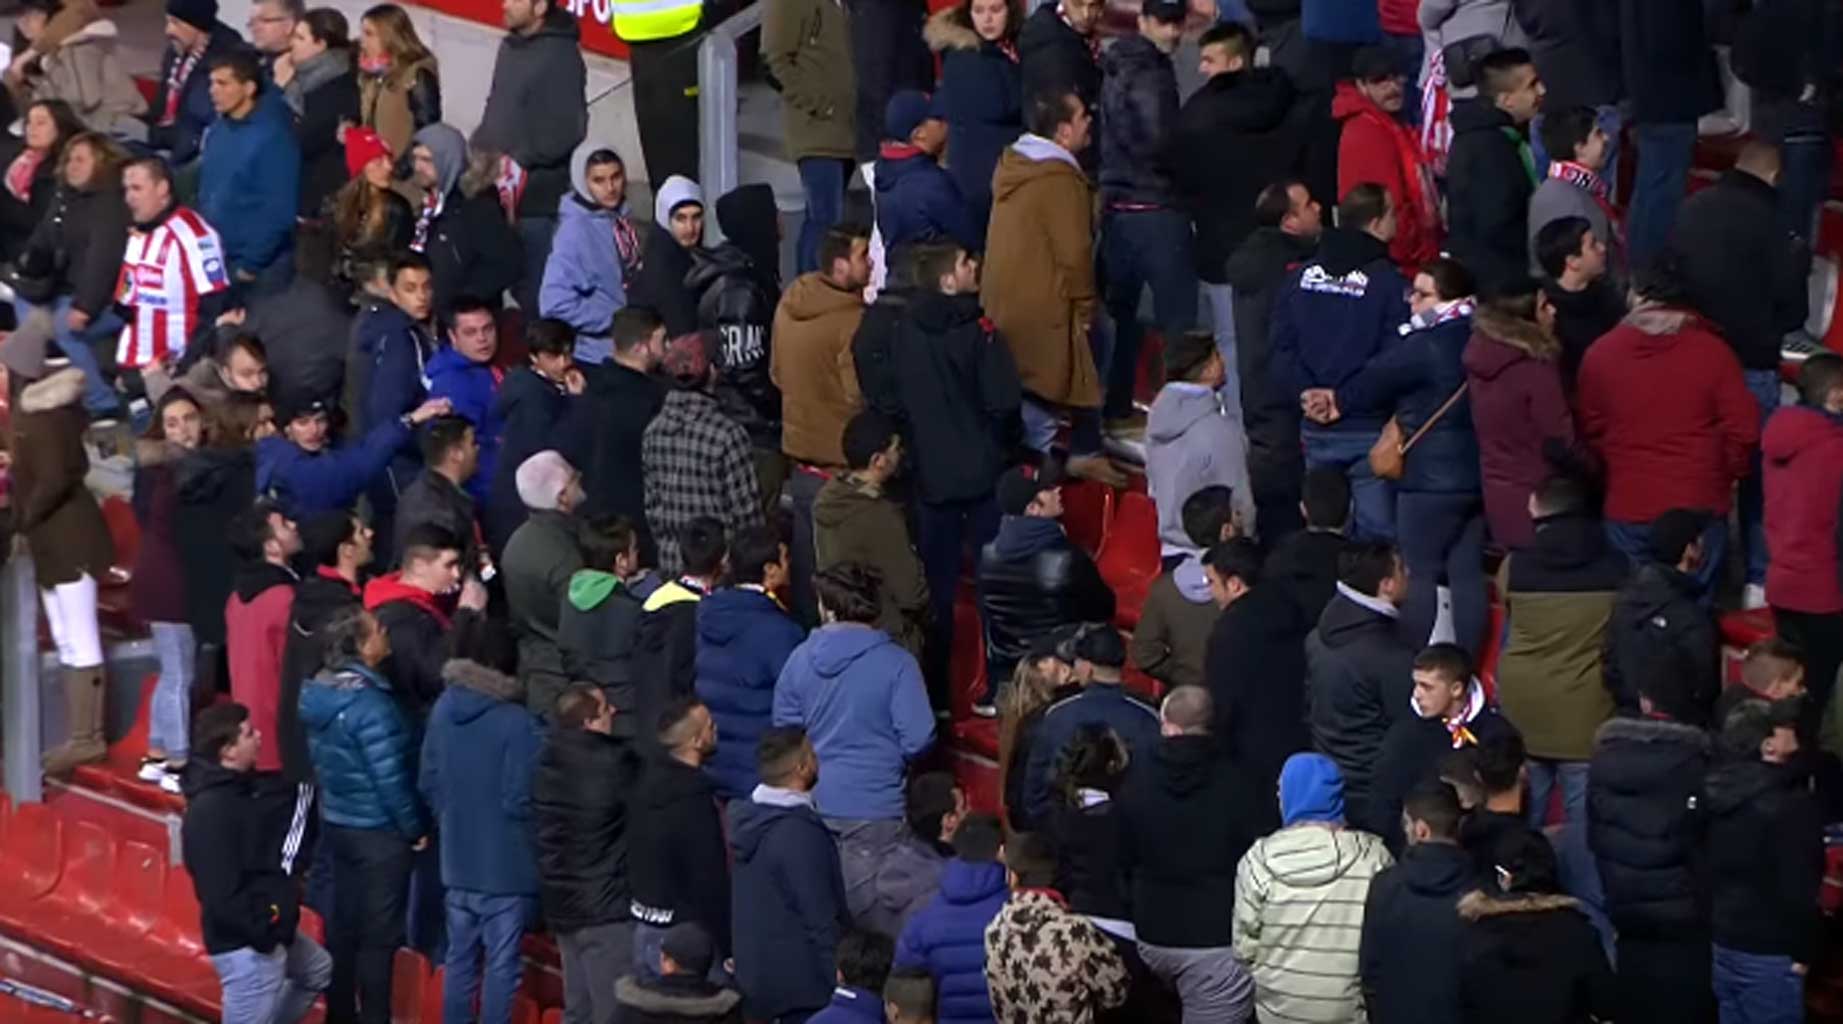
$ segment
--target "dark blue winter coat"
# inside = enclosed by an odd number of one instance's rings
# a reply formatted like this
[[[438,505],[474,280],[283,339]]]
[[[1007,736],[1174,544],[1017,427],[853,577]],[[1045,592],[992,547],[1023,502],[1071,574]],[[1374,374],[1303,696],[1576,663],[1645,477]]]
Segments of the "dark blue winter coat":
[[[264,90],[247,118],[236,120],[221,115],[204,130],[199,163],[198,211],[221,235],[227,267],[233,273],[255,274],[269,267],[284,255],[292,255],[300,192],[301,153],[288,108],[276,89]]]
[[[302,685],[300,715],[319,788],[322,818],[328,824],[351,829],[394,830],[409,841],[423,836],[429,831],[415,781],[418,734],[402,709],[387,678],[375,670],[355,663],[317,675]]]
[[[880,1024],[885,1020],[881,995],[864,989],[839,986],[835,990],[831,1001],[827,1007],[808,1019],[807,1024]]]
[[[1397,417],[1404,441],[1424,425],[1467,379],[1461,357],[1473,331],[1469,314],[1412,332],[1385,346],[1361,372],[1337,390],[1337,407],[1346,414],[1372,418]],[[1481,495],[1482,483],[1478,445],[1467,397],[1462,396],[1413,447],[1406,457],[1404,474],[1397,484],[1399,491]]]
[[[924,967],[934,979],[936,988],[936,1013],[938,1024],[990,1024],[994,1018],[985,973],[984,931],[1009,899],[1005,866],[995,862],[974,863],[955,858],[944,864],[938,895],[909,919],[898,941],[894,961],[897,967]]]
[[[979,248],[982,242],[969,208],[952,175],[938,164],[935,158],[907,144],[885,142],[875,165],[876,218],[886,250],[892,254],[907,244],[948,239],[971,251]]]
[[[948,168],[966,201],[982,245],[992,205],[992,178],[1001,154],[1022,132],[1022,80],[1019,62],[994,43],[981,40],[973,30],[960,22],[965,16],[957,6],[934,14],[924,31],[930,46],[941,53],[942,73],[936,96],[948,124]]]
[[[348,508],[382,476],[396,454],[411,440],[411,432],[398,417],[392,417],[372,428],[356,442],[337,448],[330,448],[311,454],[283,436],[275,435],[260,440],[255,445],[256,493],[275,496],[286,514],[300,522],[319,513]]]
[[[390,303],[364,321],[353,359],[361,363],[363,386],[359,393],[356,425],[361,431],[411,412],[427,398],[424,370],[433,353],[433,344],[425,330],[398,307]],[[421,471],[420,453],[412,446],[401,448],[389,466],[390,477],[370,490],[374,503],[394,510],[396,495],[409,485]]]
[[[850,925],[840,863],[834,839],[813,807],[800,803],[784,806],[737,799],[728,805],[728,834],[732,857],[732,920],[733,954],[748,1020],[773,1019],[792,1013],[817,1011],[828,1004],[835,986],[835,957],[838,940]],[[786,797],[785,791],[774,791],[773,796]]]
[[[746,799],[759,781],[756,763],[756,744],[771,724],[775,684],[789,655],[804,638],[804,629],[771,598],[757,591],[729,587],[712,593],[697,605],[696,692],[714,718],[718,734],[718,749],[704,766],[723,799]]]
[[[572,401],[565,389],[526,366],[509,372],[500,388],[497,405],[498,418],[503,425],[484,517],[489,543],[495,551],[501,550],[527,514],[516,492],[515,472],[525,459],[540,451],[556,448],[579,470],[587,465],[578,446],[591,439],[558,432]],[[637,490],[640,484],[637,478],[629,483]]]
[[[538,880],[531,811],[532,776],[541,740],[536,719],[525,707],[525,687],[518,679],[471,661],[455,659],[443,665],[444,690],[430,712],[421,754],[419,787],[435,818],[440,845],[441,877],[446,888],[491,895],[538,896]]]
[[[1302,391],[1314,388],[1339,388],[1355,377],[1382,348],[1398,339],[1400,325],[1408,320],[1407,283],[1389,260],[1387,246],[1368,234],[1342,229],[1326,230],[1317,255],[1292,273],[1273,300],[1270,313],[1271,373],[1274,394],[1295,402]],[[1379,428],[1387,415],[1356,415],[1347,411],[1338,424],[1347,428],[1373,430]]]
[[[1309,40],[1336,43],[1360,44],[1381,42],[1382,36],[1378,5],[1370,0],[1306,0],[1300,5],[1302,34]]]
[[[428,362],[424,375],[429,398],[449,398],[455,414],[473,424],[479,449],[477,472],[465,482],[464,487],[477,506],[486,503],[504,428],[498,401],[499,388],[505,371],[492,365],[473,362],[451,347],[442,347]]]
[[[1108,684],[1090,682],[1078,693],[1053,704],[1045,711],[1026,766],[1026,804],[1033,821],[1047,821],[1052,805],[1052,786],[1059,754],[1085,724],[1098,724],[1110,728],[1123,742],[1130,756],[1129,764],[1140,763],[1150,758],[1160,739],[1160,725],[1157,711],[1116,683]]]

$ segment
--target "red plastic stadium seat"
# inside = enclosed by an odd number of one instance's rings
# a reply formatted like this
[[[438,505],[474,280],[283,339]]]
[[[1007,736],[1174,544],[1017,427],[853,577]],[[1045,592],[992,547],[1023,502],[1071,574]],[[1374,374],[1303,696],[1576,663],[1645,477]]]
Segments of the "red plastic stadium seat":
[[[561,1024],[562,1020],[562,1009],[553,1007],[543,1011],[541,1020],[541,1024]]]
[[[325,920],[318,913],[310,907],[303,905],[299,908],[299,918],[298,931],[306,935],[322,946],[326,946],[327,941]]]
[[[1109,531],[1114,509],[1115,494],[1112,488],[1104,484],[1084,479],[1071,479],[1064,482],[1061,488],[1063,507],[1062,523],[1070,539],[1092,556],[1101,550]]]
[[[949,669],[950,689],[950,706],[953,718],[959,720],[972,717],[972,706],[984,689],[988,677],[983,636],[983,624],[978,612],[976,599],[963,591],[957,598],[953,607],[954,629]]]
[[[996,759],[998,755],[998,722],[997,718],[970,717],[954,720],[950,725],[948,731],[953,747],[984,757]]]
[[[1102,578],[1114,589],[1116,596],[1116,624],[1129,629],[1135,626],[1150,586],[1160,572],[1160,550],[1155,506],[1149,496],[1130,492],[1120,496],[1108,534],[1097,560]]]
[[[108,922],[115,871],[116,844],[106,828],[89,821],[75,821],[65,827],[59,881],[34,907],[31,924],[35,932],[34,942],[46,944],[66,954],[80,954],[96,943],[111,941],[111,930]]]
[[[118,496],[110,496],[101,503],[101,510],[109,531],[114,549],[113,567],[120,572],[123,582],[127,579],[136,560],[140,543],[139,527],[129,502]]]
[[[112,941],[84,950],[86,956],[117,977],[128,977],[137,971],[150,952],[150,939],[161,919],[168,876],[165,853],[149,844],[131,840],[122,842],[117,855],[116,871],[109,895],[112,902],[110,921]],[[189,880],[181,871],[174,884],[189,885]]]
[[[949,750],[950,767],[957,784],[966,795],[970,807],[977,812],[997,814],[1001,812],[1003,802],[999,778],[999,767],[996,761],[963,749],[954,748]]]
[[[394,955],[391,1000],[392,1020],[398,1024],[413,1024],[425,1020],[439,1020],[440,991],[439,984],[434,987],[435,1002],[432,1009],[429,1002],[429,983],[432,973],[429,961],[419,953],[406,948],[399,948]]]
[[[4,837],[0,842],[0,873],[7,881],[0,888],[0,923],[9,931],[18,932],[30,918],[37,902],[56,886],[61,871],[63,822],[42,803],[21,804],[12,811]]]
[[[1755,643],[1773,636],[1776,628],[1770,607],[1750,610],[1738,610],[1721,613],[1717,617],[1722,643],[1743,650]]]

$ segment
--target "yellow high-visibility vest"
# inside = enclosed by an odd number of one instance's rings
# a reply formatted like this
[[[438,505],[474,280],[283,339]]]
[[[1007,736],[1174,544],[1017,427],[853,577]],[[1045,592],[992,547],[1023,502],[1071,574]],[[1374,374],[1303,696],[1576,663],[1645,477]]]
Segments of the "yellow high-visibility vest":
[[[621,39],[628,42],[641,42],[673,38],[683,35],[695,29],[700,21],[702,0],[613,0],[611,22],[614,33]]]

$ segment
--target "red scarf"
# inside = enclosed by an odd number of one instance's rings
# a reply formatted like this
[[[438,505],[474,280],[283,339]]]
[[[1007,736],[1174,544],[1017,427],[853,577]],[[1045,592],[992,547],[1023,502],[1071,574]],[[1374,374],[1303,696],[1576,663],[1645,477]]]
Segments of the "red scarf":
[[[509,223],[515,223],[517,218],[517,210],[527,183],[527,172],[509,154],[501,157],[499,174],[495,182],[501,205]]]
[[[5,173],[4,183],[7,190],[16,199],[23,203],[30,201],[32,187],[32,182],[37,170],[47,156],[47,151],[25,148],[9,165]]]
[[[636,231],[626,214],[618,211],[613,218],[612,230],[619,260],[624,278],[631,283],[638,275],[642,267],[642,247]]]
[[[364,607],[370,611],[375,611],[383,605],[399,601],[405,601],[423,610],[433,617],[444,631],[451,626],[451,616],[441,605],[437,596],[425,590],[402,583],[399,571],[373,578],[366,586],[363,595]]]
[[[425,196],[414,230],[410,248],[417,253],[426,252],[432,221],[440,215],[445,199],[437,190],[430,190]]]
[[[171,127],[176,121],[185,84],[201,59],[202,51],[188,51],[174,60],[166,82],[166,92],[164,106],[158,122],[159,127]]]
[[[1549,166],[1549,177],[1560,180],[1588,193],[1606,218],[1614,237],[1606,241],[1623,242],[1623,226],[1618,212],[1611,202],[1610,186],[1598,173],[1583,165],[1573,161],[1552,161]]]

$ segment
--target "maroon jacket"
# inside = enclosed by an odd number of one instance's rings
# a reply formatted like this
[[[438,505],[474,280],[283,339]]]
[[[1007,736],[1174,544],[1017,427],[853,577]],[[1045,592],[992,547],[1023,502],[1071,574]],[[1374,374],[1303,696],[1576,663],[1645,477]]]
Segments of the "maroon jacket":
[[[1577,395],[1581,434],[1605,465],[1607,478],[1606,518],[1641,525],[1672,509],[1685,508],[1724,514],[1730,506],[1732,485],[1748,473],[1750,457],[1759,440],[1759,408],[1746,386],[1734,352],[1705,320],[1686,310],[1649,304],[1634,309],[1623,321],[1589,348],[1581,365]]]
[[[1843,611],[1843,581],[1839,577],[1838,536],[1839,503],[1843,500],[1843,421],[1808,406],[1780,408],[1768,421],[1762,441],[1767,543],[1771,558],[1765,582],[1768,602],[1775,607],[1811,614],[1828,614]]]
[[[1481,308],[1474,318],[1474,332],[1462,356],[1469,385],[1468,394],[1480,456],[1486,517],[1492,536],[1501,547],[1514,550],[1533,544],[1534,532],[1528,509],[1529,494],[1553,471],[1544,451],[1573,446],[1575,435],[1573,417],[1564,394],[1559,365],[1560,345],[1535,324]]]

